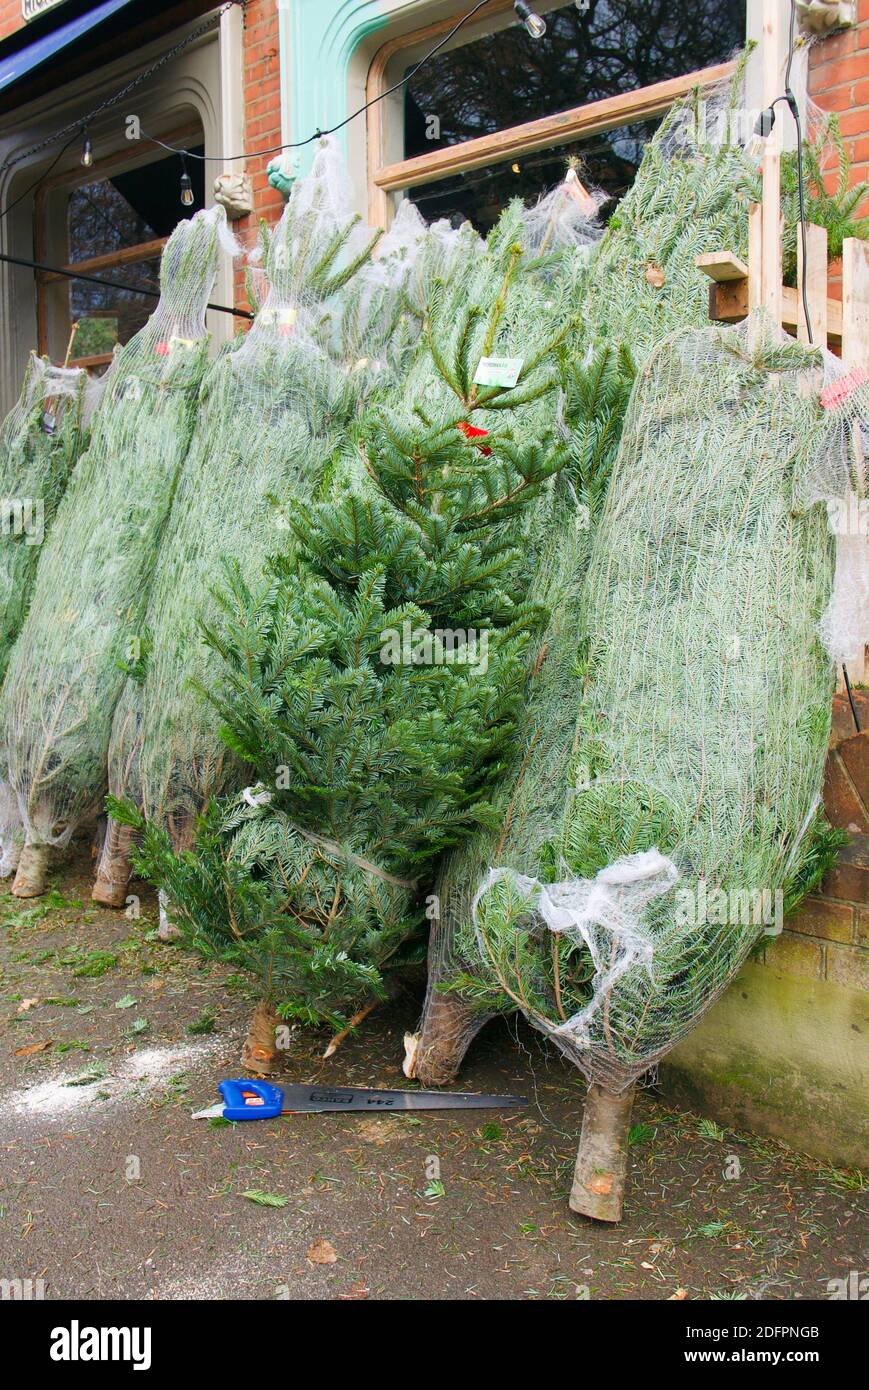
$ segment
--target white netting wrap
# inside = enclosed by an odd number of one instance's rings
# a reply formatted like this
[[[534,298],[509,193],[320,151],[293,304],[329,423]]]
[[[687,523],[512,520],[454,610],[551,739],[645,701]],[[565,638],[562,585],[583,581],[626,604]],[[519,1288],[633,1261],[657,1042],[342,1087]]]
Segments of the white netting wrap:
[[[86,428],[87,375],[80,369],[57,368],[46,359],[32,355],[26,369],[20,397],[0,428],[0,681],[4,676],[12,647],[22,626],[28,606],[41,547],[82,446]],[[14,794],[5,779],[5,756],[0,750],[0,878],[8,877],[17,867],[23,842],[23,829]]]
[[[524,213],[525,234],[523,241],[531,255],[542,256],[553,250],[570,250],[588,249],[600,240],[603,230],[598,221],[597,212],[607,200],[607,195],[599,191],[590,191],[583,185],[575,168],[571,164],[567,171],[564,180]]]
[[[153,315],[139,333],[114,356],[100,405],[92,420],[90,446],[78,463],[40,556],[31,607],[11,659],[3,695],[3,726],[10,776],[30,845],[42,851],[46,845],[64,845],[85,816],[100,811],[106,783],[106,755],[113,710],[124,679],[124,663],[134,660],[156,547],[192,430],[195,397],[207,360],[206,308],[216,273],[223,209],[218,208],[181,223],[166,245],[161,262],[161,298]]]
[[[746,254],[748,212],[739,192],[753,168],[738,143],[721,138],[716,125],[698,127],[696,102],[675,107],[645,151],[639,175],[595,248],[567,251],[549,282],[548,296],[563,314],[575,316],[575,337],[571,337],[575,378],[563,396],[558,421],[576,462],[539,516],[539,535],[533,539],[536,570],[530,594],[553,614],[530,683],[529,739],[505,776],[497,803],[506,827],[522,823],[526,842],[540,846],[552,836],[558,801],[545,787],[560,786],[576,740],[576,713],[583,689],[577,671],[577,638],[584,620],[583,589],[595,527],[605,498],[624,413],[624,391],[611,389],[616,362],[623,346],[641,363],[662,334],[679,327],[708,321],[708,283],[695,265],[696,255],[724,247]],[[493,1004],[484,991],[462,992],[451,987],[469,972],[464,952],[474,893],[491,864],[500,864],[500,836],[482,833],[446,859],[436,889],[441,912],[431,931],[428,990],[416,1059],[417,1073],[426,1085],[451,1081],[472,1036],[507,1000]],[[526,757],[533,761],[536,775],[527,799],[524,794]],[[531,875],[539,873],[535,853],[516,866]]]
[[[388,299],[398,302],[403,271],[393,270],[378,281],[376,311],[354,292],[356,277],[366,271],[374,235],[358,223],[333,185],[340,173],[331,144],[323,144],[309,177],[295,183],[279,224],[265,236],[261,266],[269,289],[244,342],[215,362],[203,382],[195,431],[163,535],[143,631],[143,662],[124,687],[115,713],[109,758],[109,791],[116,797],[133,800],[149,819],[169,829],[176,850],[189,847],[196,815],[224,789],[233,765],[219,736],[220,716],[196,691],[218,684],[221,661],[203,642],[198,622],[217,623],[224,617],[213,591],[226,587],[228,566],[241,583],[259,584],[266,557],[283,548],[283,509],[292,508],[293,495],[310,497],[347,445],[349,429],[370,381],[356,362],[356,337],[372,314],[376,353],[380,346],[381,318],[389,319]],[[129,871],[129,834],[110,820],[95,893],[100,900],[121,905]],[[270,498],[281,500],[282,512],[271,506]]]
[[[81,447],[85,425],[83,420],[87,378],[82,369],[56,367],[45,358],[30,356],[19,399],[0,427],[0,680],[5,672],[10,652],[25,615],[42,542],[52,522]]]
[[[830,726],[832,669],[817,632],[833,586],[834,547],[824,506],[805,506],[806,479],[830,491],[856,482],[854,439],[869,406],[866,390],[830,391],[835,360],[794,343],[757,313],[737,328],[686,330],[667,338],[651,355],[636,382],[583,599],[569,590],[554,610],[542,680],[528,708],[529,735],[493,856],[496,871],[481,875],[473,899],[473,928],[457,927],[465,946],[453,958],[453,993],[475,1008],[518,1007],[593,1081],[617,1093],[642,1075],[688,1031],[731,979],[759,937],[780,931],[782,915],[811,872],[814,832]],[[544,678],[550,659],[573,668],[573,682]]]

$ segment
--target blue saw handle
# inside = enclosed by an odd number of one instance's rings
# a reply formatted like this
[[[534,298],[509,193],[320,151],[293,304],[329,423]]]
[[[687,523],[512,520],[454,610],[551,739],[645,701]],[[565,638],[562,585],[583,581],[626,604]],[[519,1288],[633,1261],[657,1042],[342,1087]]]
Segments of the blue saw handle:
[[[282,1114],[283,1094],[281,1088],[263,1080],[241,1079],[220,1081],[218,1088],[224,1102],[223,1118],[232,1121],[260,1120],[278,1117]]]

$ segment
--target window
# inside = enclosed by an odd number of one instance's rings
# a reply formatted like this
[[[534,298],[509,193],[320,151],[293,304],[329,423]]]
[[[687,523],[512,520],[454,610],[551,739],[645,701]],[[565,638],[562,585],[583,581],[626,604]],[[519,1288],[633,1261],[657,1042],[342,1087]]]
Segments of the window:
[[[732,71],[731,55],[745,43],[745,0],[583,0],[583,4],[537,4],[548,25],[544,39],[532,40],[506,0],[494,0],[481,25],[458,36],[402,89],[369,111],[369,193],[372,218],[387,216],[391,199],[411,196],[429,221],[437,217],[467,218],[482,230],[488,229],[510,196],[531,198],[551,188],[562,176],[567,156],[579,157],[587,179],[617,199],[631,183],[647,141],[672,102],[698,83],[718,81]],[[374,58],[369,77],[369,99],[399,81],[455,21],[456,16],[386,44]]]
[[[134,292],[139,289],[158,292],[161,250],[177,222],[204,205],[204,164],[191,159],[188,170],[193,184],[194,205],[186,210],[180,203],[181,162],[177,155],[164,156],[157,151],[133,164],[126,154],[85,170],[81,167],[48,183],[36,202],[36,260],[131,287],[110,287],[49,272],[38,272],[39,351],[96,370],[106,367],[115,344],[127,342],[147,320],[156,304],[154,298]],[[201,129],[178,132],[176,137],[189,147],[202,138]]]

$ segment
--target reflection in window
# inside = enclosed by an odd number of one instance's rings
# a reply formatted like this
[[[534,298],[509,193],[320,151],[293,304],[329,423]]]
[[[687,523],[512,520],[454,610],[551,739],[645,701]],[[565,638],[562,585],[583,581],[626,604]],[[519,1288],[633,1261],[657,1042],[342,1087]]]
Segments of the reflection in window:
[[[456,174],[435,182],[408,189],[407,196],[416,204],[427,222],[446,217],[456,222],[468,220],[485,235],[511,198],[518,197],[529,205],[563,179],[570,156],[578,160],[581,179],[592,188],[604,190],[611,198],[599,211],[605,222],[619,199],[631,185],[642,157],[643,150],[660,123],[660,119],[652,119],[603,132],[588,138],[517,156],[511,160]]]
[[[545,9],[547,32],[543,40],[534,41],[517,22],[439,55],[410,80],[404,94],[404,157],[410,158],[605,98],[610,97],[728,60],[745,42],[745,0],[590,0],[583,10],[572,4]],[[605,219],[632,181],[646,145],[660,121],[651,119],[522,156],[518,156],[406,190],[428,221],[443,217],[471,221],[481,232],[489,229],[512,196],[531,203],[562,179],[568,156],[578,157],[581,179],[611,196],[601,213]]]
[[[745,43],[745,0],[589,0],[587,9],[579,10],[574,3],[546,11],[547,34],[541,41],[533,40],[518,21],[435,57],[407,84],[405,99],[405,159],[654,83],[727,60]]]

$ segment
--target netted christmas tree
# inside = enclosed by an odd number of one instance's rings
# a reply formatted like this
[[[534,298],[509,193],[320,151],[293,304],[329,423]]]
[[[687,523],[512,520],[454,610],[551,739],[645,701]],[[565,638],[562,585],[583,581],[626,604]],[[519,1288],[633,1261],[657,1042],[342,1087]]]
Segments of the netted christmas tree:
[[[863,480],[854,471],[853,433],[869,402],[865,387],[834,385],[842,364],[792,342],[758,314],[736,329],[707,328],[676,333],[651,354],[635,386],[603,518],[595,536],[585,601],[570,645],[582,693],[560,750],[558,779],[533,756],[515,779],[509,816],[487,869],[467,891],[452,942],[452,988],[472,1011],[521,1010],[592,1082],[571,1201],[576,1209],[609,1220],[620,1215],[632,1086],[702,1017],[760,939],[781,929],[782,917],[829,867],[834,841],[818,830],[821,785],[830,727],[833,668],[818,631],[832,596],[834,550],[823,500],[842,499]],[[551,716],[541,691],[539,718],[544,727]]]
[[[561,420],[566,439],[571,440],[575,467],[563,476],[574,485],[580,510],[572,510],[564,494],[541,515],[536,547],[540,554],[537,593],[552,613],[552,631],[545,636],[530,674],[528,734],[499,792],[501,826],[513,821],[517,778],[528,756],[535,765],[547,765],[540,752],[528,752],[533,740],[545,739],[551,758],[565,760],[575,738],[575,715],[582,687],[577,675],[575,642],[558,634],[578,634],[584,610],[584,586],[594,528],[600,515],[621,430],[631,369],[624,354],[641,363],[663,330],[707,320],[708,282],[695,265],[696,255],[725,246],[739,253],[747,241],[747,205],[740,192],[754,169],[737,142],[728,138],[734,91],[699,93],[674,106],[645,152],[640,171],[597,245],[581,224],[566,237],[557,216],[582,205],[561,195],[555,203],[556,222],[529,213],[529,234],[537,250],[561,251],[549,276],[549,298],[562,309],[573,304],[578,320],[570,340],[574,354],[590,356],[587,376],[575,365]],[[476,949],[464,959],[471,905],[481,872],[499,839],[497,835],[474,838],[441,865],[436,891],[440,914],[432,921],[428,988],[420,1032],[408,1037],[405,1069],[429,1086],[453,1081],[469,1044],[484,1022],[499,1010],[450,988],[477,959]],[[584,205],[589,229],[594,222],[594,203]],[[576,516],[582,517],[586,530],[577,534]]]
[[[18,401],[0,427],[0,682],[5,674],[12,646],[21,628],[28,607],[40,550],[86,436],[86,425],[99,383],[91,383],[82,369],[56,367],[47,359],[30,355]],[[14,795],[5,779],[5,758],[0,751],[0,878],[15,871],[23,842],[23,830]]]
[[[271,561],[264,587],[250,588],[235,569],[224,593],[222,622],[208,630],[208,643],[223,659],[224,679],[208,692],[224,722],[224,739],[258,779],[243,797],[214,803],[203,818],[193,851],[174,855],[167,833],[113,804],[113,810],[144,833],[138,864],[169,896],[174,923],[196,949],[246,966],[263,994],[245,1048],[244,1065],[263,1071],[278,1065],[274,1031],[280,1017],[341,1029],[387,989],[386,976],[419,950],[414,940],[424,916],[417,881],[437,854],[489,818],[488,791],[508,754],[521,710],[525,655],[536,613],[511,593],[521,557],[514,543],[519,519],[567,457],[563,443],[524,418],[538,399],[554,395],[563,330],[553,330],[542,307],[520,326],[510,320],[513,296],[522,292],[521,211],[512,208],[490,236],[474,257],[459,257],[450,283],[434,282],[420,350],[395,404],[381,406],[362,421],[355,438],[364,467],[350,491],[320,503],[295,503],[285,513],[292,545]]]
[[[125,685],[115,713],[109,757],[109,790],[114,797],[134,801],[148,820],[167,829],[176,852],[191,847],[197,814],[234,779],[237,788],[243,775],[219,737],[220,715],[197,691],[219,679],[219,657],[199,640],[198,620],[213,622],[217,610],[212,594],[230,560],[240,581],[250,585],[260,577],[266,556],[279,546],[278,515],[269,497],[310,497],[349,447],[349,427],[367,395],[388,372],[384,347],[395,333],[402,310],[401,287],[414,251],[407,239],[388,247],[375,273],[370,255],[378,239],[349,208],[347,177],[333,145],[323,141],[309,176],[295,183],[278,226],[263,231],[257,270],[263,299],[252,328],[235,350],[225,354],[209,369],[201,389],[195,430],[164,531],[141,638],[141,659]],[[130,829],[110,820],[93,897],[112,907],[124,904],[129,876]]]
[[[219,208],[179,224],[162,254],[160,303],[145,327],[117,352],[93,423],[90,445],[75,470],[40,555],[30,610],[10,660],[2,698],[3,738],[7,753],[9,778],[26,831],[26,843],[12,892],[25,897],[43,891],[49,846],[67,844],[79,822],[101,810],[106,786],[106,760],[113,710],[125,678],[124,667],[138,638],[159,536],[191,434],[196,394],[207,361],[206,306],[214,281],[225,213]]]

